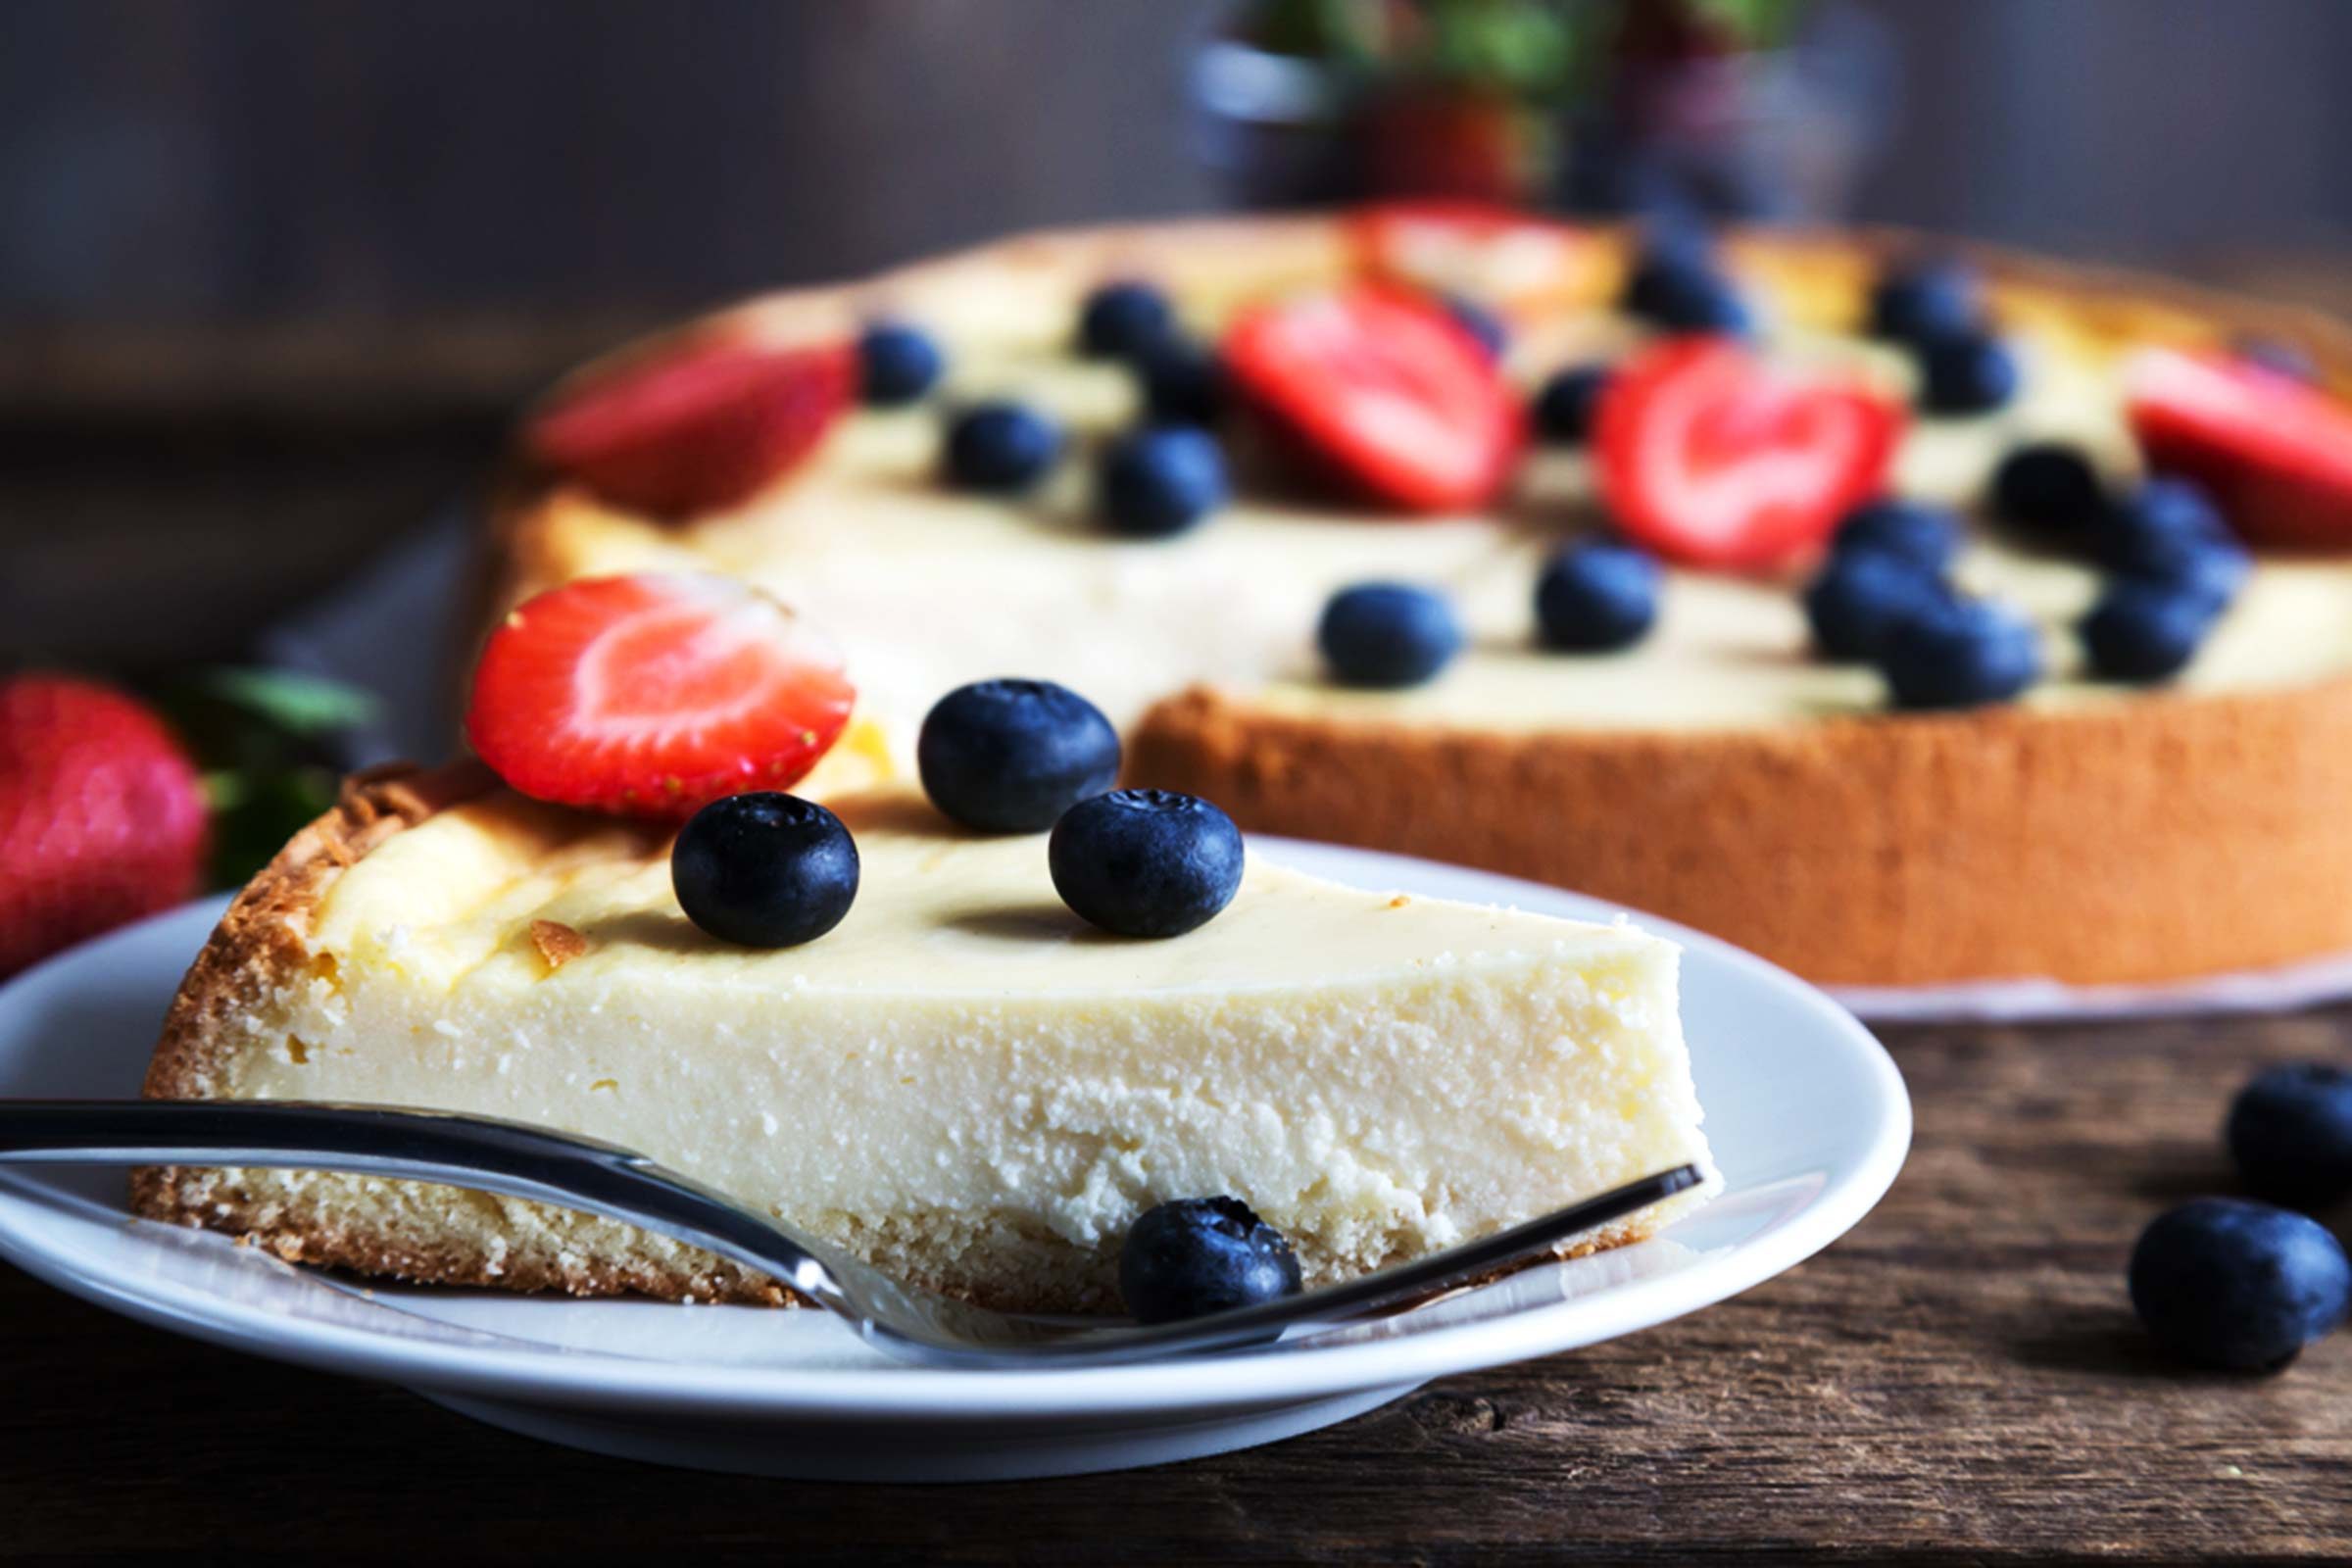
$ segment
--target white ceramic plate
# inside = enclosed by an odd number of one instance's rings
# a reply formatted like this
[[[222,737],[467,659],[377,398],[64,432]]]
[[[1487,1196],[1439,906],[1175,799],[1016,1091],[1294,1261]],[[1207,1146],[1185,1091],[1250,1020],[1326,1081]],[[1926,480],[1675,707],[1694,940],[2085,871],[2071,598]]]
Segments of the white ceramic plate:
[[[845,1479],[978,1479],[1074,1473],[1162,1462],[1278,1440],[1374,1408],[1438,1376],[1578,1348],[1660,1323],[1727,1298],[1794,1265],[1856,1224],[1891,1183],[1909,1144],[1910,1107],[1894,1063],[1848,1012],[1798,979],[1717,940],[1644,918],[1685,945],[1684,1011],[1709,1134],[1728,1186],[1715,1201],[1650,1242],[1575,1262],[1544,1266],[1380,1322],[1301,1333],[1250,1354],[1131,1367],[1016,1372],[941,1372],[887,1361],[821,1313],[379,1287],[295,1268],[223,1238],[127,1219],[119,1171],[24,1165],[0,1171],[0,1255],[55,1285],[135,1318],[264,1356],[404,1384],[455,1409],[520,1432],[596,1450],[713,1469]],[[167,914],[64,956],[0,989],[0,1097],[134,1096],[166,1004],[221,907],[211,902]],[[1348,883],[1591,918],[1613,917],[1615,908],[1548,887],[1397,857],[1271,839],[1253,842],[1269,858]]]

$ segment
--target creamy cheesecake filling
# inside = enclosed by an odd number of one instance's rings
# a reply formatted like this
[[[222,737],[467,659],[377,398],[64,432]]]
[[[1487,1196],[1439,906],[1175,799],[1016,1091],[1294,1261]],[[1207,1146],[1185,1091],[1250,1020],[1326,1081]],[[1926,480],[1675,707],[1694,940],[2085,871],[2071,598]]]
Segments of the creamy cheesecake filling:
[[[913,293],[906,311],[943,334],[951,368],[941,404],[1015,395],[1066,422],[1074,449],[1039,495],[1011,503],[956,493],[940,479],[941,408],[854,414],[808,469],[748,510],[675,533],[610,515],[569,497],[567,573],[623,570],[654,564],[714,564],[759,582],[829,627],[845,644],[864,713],[903,771],[923,712],[953,685],[994,673],[1054,678],[1083,691],[1125,728],[1153,702],[1197,683],[1224,687],[1277,710],[1493,731],[1733,729],[1886,711],[1886,686],[1875,670],[1817,659],[1793,581],[1672,570],[1655,632],[1634,649],[1603,656],[1550,654],[1534,643],[1532,588],[1546,553],[1603,520],[1583,455],[1538,450],[1494,516],[1388,518],[1242,482],[1236,502],[1176,540],[1134,542],[1108,537],[1091,516],[1092,443],[1134,423],[1138,398],[1128,370],[1066,351],[1075,306],[1068,277],[1042,274]],[[2008,318],[2022,356],[2023,390],[2006,409],[1968,418],[1913,417],[1896,461],[1896,491],[1977,512],[1991,468],[2015,443],[2041,437],[2078,442],[2119,476],[2138,462],[2123,415],[2119,350],[2064,314],[2028,305]],[[2267,558],[2176,685],[2203,693],[2291,686],[2352,670],[2352,568],[2338,562]],[[1429,583],[1452,594],[1471,633],[1472,648],[1430,685],[1404,692],[1347,691],[1323,680],[1311,641],[1317,614],[1335,588],[1380,576]],[[2048,678],[2023,699],[2032,708],[2128,701],[2134,689],[2087,680],[2074,626],[2102,582],[2089,563],[2035,554],[1980,526],[1957,571],[1967,587],[2013,601],[2044,626]],[[1772,325],[1771,351],[1793,360],[1832,362],[1907,396],[1915,374],[1906,356],[1840,330],[1850,283],[1765,263],[1747,276]],[[1522,323],[1513,346],[1512,374],[1530,383],[1563,363],[1618,357],[1643,336],[1638,324],[1599,310]],[[1249,290],[1238,280],[1183,304],[1204,336]],[[870,776],[870,758],[838,760],[813,787]]]
[[[443,813],[382,845],[330,884],[308,933],[312,969],[248,1018],[249,1043],[211,1090],[230,1098],[348,1100],[467,1109],[616,1140],[856,1249],[958,1288],[1038,1298],[1104,1300],[1113,1245],[1143,1207],[1175,1197],[1235,1193],[1287,1233],[1314,1278],[1337,1278],[1482,1234],[1658,1168],[1708,1157],[1675,1006],[1676,950],[1637,930],[1345,889],[1253,860],[1235,904],[1203,929],[1169,943],[1128,942],[1088,929],[1054,899],[1042,839],[961,836],[913,796],[885,791],[839,802],[863,860],[860,897],[840,928],[804,948],[762,953],[721,946],[688,924],[670,894],[662,844],[505,796]],[[585,940],[581,955],[551,965],[532,922],[557,921]]]

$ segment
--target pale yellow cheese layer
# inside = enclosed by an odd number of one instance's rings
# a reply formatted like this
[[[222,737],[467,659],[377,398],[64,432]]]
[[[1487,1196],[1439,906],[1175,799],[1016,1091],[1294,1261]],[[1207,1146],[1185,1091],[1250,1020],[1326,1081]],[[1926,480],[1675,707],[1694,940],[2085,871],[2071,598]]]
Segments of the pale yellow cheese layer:
[[[662,844],[504,796],[446,813],[392,839],[331,884],[311,930],[315,971],[253,1022],[254,1040],[221,1088],[232,1096],[405,1102],[514,1117],[615,1140],[847,1243],[924,1230],[1043,1236],[1081,1253],[1120,1235],[1144,1206],[1172,1197],[1237,1193],[1280,1225],[1326,1274],[1363,1268],[1490,1230],[1659,1167],[1708,1158],[1676,1009],[1676,950],[1636,930],[1343,888],[1252,859],[1234,905],[1198,932],[1162,943],[1120,940],[1084,927],[1053,895],[1043,836],[964,836],[912,794],[884,791],[837,803],[861,851],[861,891],[843,925],[808,946],[766,953],[732,948],[702,935],[677,909]],[[533,920],[561,921],[587,941],[584,955],[552,968],[530,937]]]

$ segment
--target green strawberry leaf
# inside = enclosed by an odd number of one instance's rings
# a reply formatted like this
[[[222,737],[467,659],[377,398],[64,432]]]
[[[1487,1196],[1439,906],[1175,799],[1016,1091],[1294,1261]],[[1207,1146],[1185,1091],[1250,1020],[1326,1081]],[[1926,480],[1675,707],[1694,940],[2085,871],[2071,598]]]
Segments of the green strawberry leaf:
[[[188,683],[195,693],[268,722],[299,738],[328,735],[371,722],[380,714],[381,703],[371,692],[328,678],[287,670],[251,667],[220,667],[200,672]]]

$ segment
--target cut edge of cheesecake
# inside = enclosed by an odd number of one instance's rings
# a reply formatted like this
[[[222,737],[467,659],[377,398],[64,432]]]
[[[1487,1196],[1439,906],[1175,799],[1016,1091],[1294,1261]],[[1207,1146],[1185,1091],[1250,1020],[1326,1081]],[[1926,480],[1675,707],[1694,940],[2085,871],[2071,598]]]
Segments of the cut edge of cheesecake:
[[[144,1218],[227,1232],[283,1259],[423,1283],[601,1296],[634,1294],[675,1300],[806,1305],[776,1281],[690,1246],[595,1216],[449,1187],[323,1173],[162,1166],[133,1173],[132,1207]],[[312,928],[337,877],[397,835],[500,788],[478,763],[433,771],[388,768],[353,779],[335,808],[297,836],[236,899],[193,965],[170,1011],[143,1091],[151,1099],[211,1099],[233,1094],[228,1068],[273,1034],[288,996],[336,960],[311,943]],[[1108,1304],[1108,1259],[1096,1248],[1083,1285],[1072,1285],[1070,1246],[1031,1216],[991,1211],[930,1215],[898,1233],[889,1218],[856,1235],[851,1247],[903,1278],[989,1304],[1020,1309],[1096,1310]],[[1705,1192],[1604,1227],[1560,1250],[1574,1257],[1644,1240]],[[1707,1161],[1694,1102],[1679,1139]],[[1668,1006],[1673,1006],[1671,944],[1655,944],[1668,952]],[[1688,1056],[1679,1068],[1688,1097]]]

